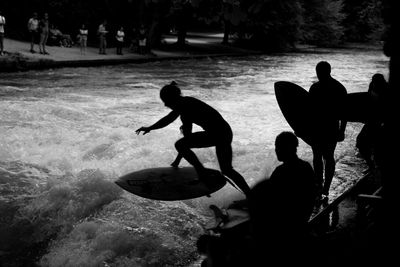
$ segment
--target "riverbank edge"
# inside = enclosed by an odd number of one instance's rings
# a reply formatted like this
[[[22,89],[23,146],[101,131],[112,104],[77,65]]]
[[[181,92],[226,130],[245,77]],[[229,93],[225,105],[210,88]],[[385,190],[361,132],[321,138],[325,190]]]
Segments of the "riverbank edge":
[[[72,67],[90,67],[125,64],[137,64],[153,62],[173,60],[178,60],[201,59],[207,58],[230,57],[240,57],[245,56],[260,55],[265,53],[259,52],[242,52],[238,53],[200,54],[165,56],[159,56],[151,55],[140,58],[127,58],[117,59],[113,58],[107,59],[93,59],[71,60],[66,60],[60,61],[48,59],[37,59],[33,60],[22,56],[16,53],[6,60],[2,61],[0,67],[0,72],[15,72],[33,70],[39,70],[55,68]]]

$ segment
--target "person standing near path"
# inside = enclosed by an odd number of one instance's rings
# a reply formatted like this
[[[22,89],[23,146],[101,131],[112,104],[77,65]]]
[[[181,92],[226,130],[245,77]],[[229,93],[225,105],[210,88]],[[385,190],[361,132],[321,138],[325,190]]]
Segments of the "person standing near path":
[[[2,14],[2,12],[0,9],[0,56],[4,55],[4,36],[5,32],[4,28],[5,22],[6,24],[5,18]]]
[[[147,37],[147,32],[145,27],[142,23],[139,30],[139,54],[144,54],[146,53]]]
[[[34,45],[37,38],[39,22],[37,17],[38,17],[37,13],[35,11],[30,19],[29,18],[28,25],[28,29],[30,36],[30,52],[32,53],[36,53],[34,49]]]
[[[49,54],[46,50],[46,44],[48,39],[49,33],[49,22],[48,13],[44,13],[44,17],[42,19],[39,24],[40,30],[40,36],[39,49],[41,54],[49,55],[47,54]]]
[[[106,20],[101,24],[100,24],[98,28],[99,44],[99,54],[106,54],[106,46],[107,48],[106,36],[108,32],[106,29],[107,22]]]
[[[346,88],[338,81],[331,76],[331,65],[325,61],[321,61],[316,66],[316,72],[318,79],[310,88],[309,93],[315,112],[316,120],[321,131],[318,139],[312,144],[314,172],[322,185],[321,200],[326,203],[328,200],[330,186],[335,172],[335,161],[334,154],[337,143],[343,141],[345,136],[346,121],[337,119],[337,115],[340,108],[345,99],[347,92]]]
[[[88,34],[88,30],[85,25],[86,24],[82,24],[82,25],[79,31],[79,35],[80,49],[81,54],[85,55],[86,54],[87,40]]]
[[[202,101],[192,97],[186,97],[181,95],[181,90],[174,81],[169,84],[164,86],[160,92],[160,97],[166,106],[172,110],[170,113],[149,127],[142,127],[136,130],[137,134],[143,133],[146,134],[153,130],[160,129],[165,127],[173,122],[180,116],[182,123],[181,129],[184,137],[176,142],[175,146],[179,154],[177,159],[171,165],[177,168],[182,157],[188,161],[197,171],[200,180],[204,180],[207,184],[207,171],[194,153],[190,148],[202,148],[215,146],[217,156],[221,171],[226,176],[247,196],[250,192],[250,188],[243,177],[232,167],[232,148],[231,144],[233,137],[232,129],[228,123],[217,110]],[[193,123],[199,126],[205,131],[192,132]]]
[[[124,32],[124,28],[121,26],[119,30],[117,31],[116,36],[117,45],[116,52],[117,55],[122,55],[122,49],[124,41],[125,34]]]

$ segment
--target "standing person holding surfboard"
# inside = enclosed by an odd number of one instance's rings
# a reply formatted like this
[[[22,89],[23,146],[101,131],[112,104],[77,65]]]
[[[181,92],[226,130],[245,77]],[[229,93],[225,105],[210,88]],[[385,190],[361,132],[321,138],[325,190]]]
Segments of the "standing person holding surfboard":
[[[250,188],[243,177],[237,171],[233,169],[232,162],[232,149],[231,145],[233,134],[230,126],[221,115],[218,111],[204,102],[195,98],[181,95],[181,91],[174,80],[171,84],[165,85],[160,92],[160,97],[166,106],[172,110],[170,113],[149,127],[142,127],[136,130],[137,134],[143,133],[146,134],[153,130],[159,129],[165,127],[180,117],[182,122],[181,129],[184,137],[179,140],[174,144],[179,154],[177,160],[174,161],[172,165],[177,167],[181,158],[185,159],[195,168],[198,173],[200,178],[207,179],[207,170],[199,160],[191,148],[199,148],[215,146],[217,156],[221,171],[226,176],[247,196],[250,191]],[[205,131],[192,132],[193,123],[201,127]]]
[[[320,130],[320,134],[311,145],[313,153],[313,162],[314,170],[318,178],[321,182],[322,188],[321,200],[327,202],[331,183],[335,172],[335,161],[334,154],[337,143],[343,141],[345,137],[345,130],[347,121],[337,119],[338,110],[344,102],[347,94],[346,88],[338,81],[331,76],[331,67],[329,63],[325,61],[321,61],[316,66],[316,73],[319,80],[310,87],[309,94],[312,105],[315,110],[316,122]]]

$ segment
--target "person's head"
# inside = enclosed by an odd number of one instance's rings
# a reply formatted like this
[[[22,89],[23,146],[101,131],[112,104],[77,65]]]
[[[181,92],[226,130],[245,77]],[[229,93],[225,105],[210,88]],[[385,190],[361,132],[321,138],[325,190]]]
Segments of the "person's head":
[[[181,96],[181,91],[176,82],[174,81],[173,81],[169,84],[164,86],[160,91],[160,97],[163,102],[164,102],[165,106],[170,107],[168,108],[174,109],[175,106],[177,102]]]
[[[48,13],[44,13],[44,18],[47,19],[48,19]]]
[[[86,28],[85,24],[82,24],[81,28],[84,29]]]
[[[330,77],[331,69],[331,67],[329,63],[325,61],[320,61],[316,66],[316,73],[319,80],[324,80]]]
[[[37,12],[34,12],[33,14],[33,18],[37,18],[38,16]]]
[[[378,73],[377,73],[373,75],[371,81],[369,85],[369,92],[373,94],[378,96],[383,94],[386,89],[387,83],[387,82],[382,74]]]
[[[298,139],[294,133],[286,131],[284,131],[279,134],[276,138],[275,143],[275,150],[278,160],[283,162],[287,160],[297,156]]]

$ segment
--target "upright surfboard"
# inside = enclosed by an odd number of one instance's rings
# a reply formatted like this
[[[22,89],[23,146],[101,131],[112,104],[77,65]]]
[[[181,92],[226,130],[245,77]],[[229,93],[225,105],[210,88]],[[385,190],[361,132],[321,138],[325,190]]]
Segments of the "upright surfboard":
[[[311,145],[319,133],[319,130],[314,119],[311,103],[308,91],[296,84],[285,81],[279,81],[274,84],[275,90],[275,95],[280,109],[286,120],[297,136],[304,140],[307,144]]]
[[[174,167],[163,167],[159,168],[153,168],[132,172],[118,178],[115,183],[125,190],[136,195],[146,198],[156,200],[162,200],[169,201],[190,199],[209,195],[217,191],[226,185],[226,179],[219,171],[212,169],[207,169],[207,175],[206,180],[198,178],[196,170],[192,167],[172,168]]]

